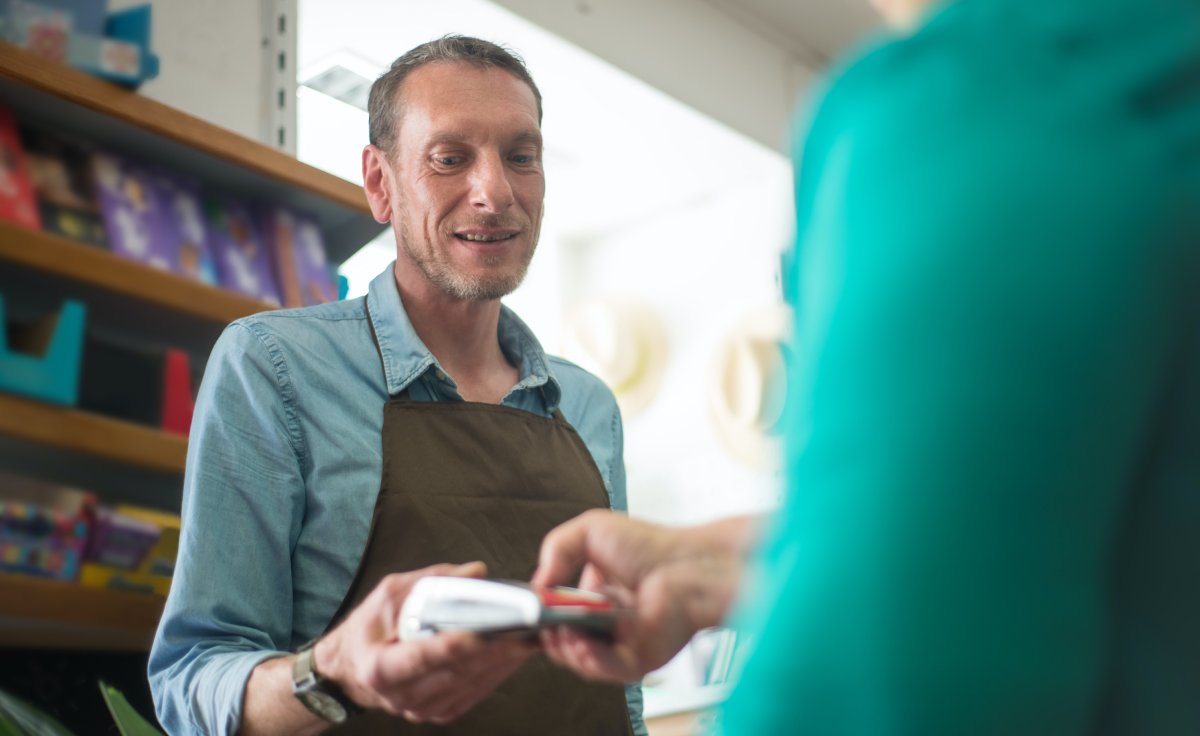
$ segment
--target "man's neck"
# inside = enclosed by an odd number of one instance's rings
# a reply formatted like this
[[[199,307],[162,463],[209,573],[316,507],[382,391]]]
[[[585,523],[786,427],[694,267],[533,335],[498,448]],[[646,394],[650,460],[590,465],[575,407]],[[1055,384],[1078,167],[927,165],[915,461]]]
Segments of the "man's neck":
[[[500,300],[470,301],[453,298],[423,279],[405,279],[398,267],[395,276],[402,303],[414,330],[442,367],[455,381],[464,400],[499,403],[520,377],[518,369],[509,363],[500,347],[498,336]]]

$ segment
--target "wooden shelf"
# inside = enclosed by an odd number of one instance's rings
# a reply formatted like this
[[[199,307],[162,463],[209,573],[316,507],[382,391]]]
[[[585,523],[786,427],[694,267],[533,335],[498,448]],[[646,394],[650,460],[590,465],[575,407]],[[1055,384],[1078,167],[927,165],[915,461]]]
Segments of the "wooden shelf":
[[[84,587],[73,583],[0,573],[0,647],[41,648],[148,651],[165,602],[162,596]]]
[[[9,262],[93,286],[140,301],[222,325],[249,314],[274,309],[272,305],[245,297],[236,293],[197,282],[123,258],[105,250],[71,241],[55,235],[25,228],[0,221],[0,261]]]
[[[26,440],[154,470],[182,473],[185,466],[187,438],[127,422],[0,393],[0,433]]]
[[[326,237],[326,246],[331,261],[341,263],[385,228],[374,221],[360,186],[300,162],[291,156],[133,92],[74,69],[46,61],[8,43],[0,42],[0,100],[14,111],[17,119],[81,138],[99,146],[197,176],[207,186],[250,201],[262,198],[316,215]]]
[[[0,41],[0,102],[23,125],[79,140],[83,145],[165,168],[197,181],[204,190],[253,204],[262,201],[312,215],[321,227],[330,261],[340,264],[386,228],[375,222],[361,188],[260,143],[74,69],[51,63]],[[67,297],[87,303],[87,330],[140,345],[181,347],[201,362],[224,324],[270,306],[224,290],[196,283],[57,236],[0,222],[0,284],[11,319],[50,313]],[[187,438],[124,421],[0,392],[0,467],[95,490],[109,503],[119,497],[158,508],[169,494],[176,500],[187,453]],[[87,588],[68,583],[0,574],[0,648],[147,651],[165,603],[161,596]]]

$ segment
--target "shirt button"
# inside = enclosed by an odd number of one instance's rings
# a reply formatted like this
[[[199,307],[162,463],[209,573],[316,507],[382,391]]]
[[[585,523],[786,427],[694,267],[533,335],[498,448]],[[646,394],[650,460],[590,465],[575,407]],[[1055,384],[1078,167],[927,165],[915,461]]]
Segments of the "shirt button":
[[[438,380],[443,382],[447,382],[447,375],[440,369],[435,369],[435,375]]]

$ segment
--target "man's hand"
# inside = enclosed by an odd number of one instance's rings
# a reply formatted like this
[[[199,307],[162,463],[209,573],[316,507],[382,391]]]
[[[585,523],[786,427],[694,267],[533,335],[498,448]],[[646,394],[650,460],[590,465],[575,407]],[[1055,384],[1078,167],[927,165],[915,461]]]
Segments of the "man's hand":
[[[749,519],[734,519],[699,527],[673,528],[644,523],[606,511],[589,511],[549,532],[542,545],[539,567],[532,580],[535,585],[563,585],[582,568],[581,588],[603,592],[631,611],[630,617],[619,621],[614,642],[610,645],[564,627],[543,632],[542,645],[550,658],[588,678],[630,682],[668,662],[699,629],[719,624],[730,607],[739,582],[752,525]]]
[[[458,566],[437,565],[417,571],[386,576],[345,620],[317,643],[314,652],[315,667],[322,677],[336,681],[351,699],[367,708],[381,709],[415,722],[447,723],[476,705],[521,666],[532,650],[531,645],[511,640],[486,640],[471,634],[457,632],[440,634],[419,641],[403,642],[399,640],[399,614],[404,601],[415,582],[428,575],[482,576],[487,572],[482,562]]]

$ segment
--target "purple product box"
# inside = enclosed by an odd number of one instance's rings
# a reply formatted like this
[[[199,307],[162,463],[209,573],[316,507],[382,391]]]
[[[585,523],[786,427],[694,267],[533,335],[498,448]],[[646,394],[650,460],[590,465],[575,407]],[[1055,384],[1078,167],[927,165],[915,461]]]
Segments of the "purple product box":
[[[302,299],[307,306],[338,300],[338,290],[327,260],[322,232],[314,219],[302,216],[298,218],[295,236],[296,256],[296,263]]]
[[[148,168],[107,153],[98,153],[93,156],[93,169],[100,206],[106,227],[111,250],[119,255],[160,269],[178,273],[179,269],[178,243],[173,233],[173,225],[154,184],[152,173]]]
[[[337,292],[326,259],[322,234],[314,218],[283,207],[273,206],[259,211],[265,240],[268,244],[281,293],[286,307],[311,306],[337,300]]]
[[[227,198],[213,197],[205,201],[205,218],[210,249],[215,261],[221,285],[255,299],[277,306],[282,304],[278,287],[275,282],[271,260],[266,247],[256,231],[249,209],[245,205]]]
[[[87,562],[94,562],[126,570],[135,570],[140,567],[148,552],[157,542],[161,533],[160,528],[154,524],[127,516],[108,508],[100,508],[96,513],[84,558]]]
[[[169,231],[177,257],[178,273],[184,277],[214,286],[220,285],[215,262],[209,249],[199,184],[193,180],[164,170],[151,169],[153,186],[166,218]]]

